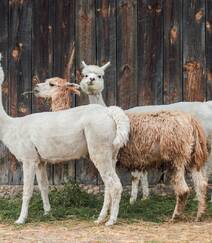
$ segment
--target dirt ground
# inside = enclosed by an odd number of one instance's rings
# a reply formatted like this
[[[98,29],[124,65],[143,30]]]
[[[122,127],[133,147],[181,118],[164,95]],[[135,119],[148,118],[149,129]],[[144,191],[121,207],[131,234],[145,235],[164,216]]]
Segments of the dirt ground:
[[[179,242],[202,242],[212,242],[212,223],[207,222],[193,223],[186,223],[180,222],[172,224],[168,223],[159,224],[140,221],[135,223],[120,222],[116,225],[110,228],[103,226],[97,226],[92,222],[73,220],[69,220],[65,221],[59,221],[51,223],[46,223],[28,224],[24,226],[18,227],[11,225],[0,225],[0,243],[29,243],[33,242],[40,243],[56,243],[71,242],[75,243],[82,242],[102,243],[109,242],[107,243],[140,242],[138,243],[146,242],[157,243],[168,242],[172,243]]]

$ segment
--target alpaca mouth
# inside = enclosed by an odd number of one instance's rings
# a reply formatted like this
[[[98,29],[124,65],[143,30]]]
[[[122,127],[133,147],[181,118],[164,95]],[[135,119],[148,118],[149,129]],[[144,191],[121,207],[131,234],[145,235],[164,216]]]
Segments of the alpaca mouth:
[[[39,92],[39,90],[35,88],[34,90],[33,88],[33,94],[36,96],[38,96]]]

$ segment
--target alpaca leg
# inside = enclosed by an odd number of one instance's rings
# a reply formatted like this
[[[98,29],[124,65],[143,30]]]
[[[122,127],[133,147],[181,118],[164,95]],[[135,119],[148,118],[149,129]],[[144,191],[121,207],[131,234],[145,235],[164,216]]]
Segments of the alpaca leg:
[[[172,216],[172,220],[173,220],[183,212],[185,205],[185,204],[189,190],[188,186],[185,180],[185,169],[183,165],[177,168],[176,169],[176,170],[174,178],[174,188],[176,195],[176,204],[174,212]],[[179,162],[178,164],[180,164]]]
[[[192,178],[194,183],[194,187],[196,192],[198,203],[198,208],[196,220],[198,221],[201,217],[204,212],[205,212],[206,206],[206,202],[207,184],[207,180],[202,170],[197,171],[194,167],[192,170]]]
[[[107,177],[104,182],[104,178],[103,181],[105,185],[104,196],[103,208],[102,206],[102,208],[98,218],[95,222],[95,223],[100,224],[104,222],[105,222],[106,218],[107,218],[108,212],[111,206],[111,198],[109,185],[106,183],[107,179]],[[113,169],[115,170],[116,160],[117,159],[113,159],[112,162]],[[99,168],[97,168],[99,171],[99,173],[101,169]],[[103,175],[101,175],[101,172],[100,174],[102,177],[103,178]],[[104,172],[104,169],[103,170]]]
[[[108,213],[110,206],[110,201],[111,203],[109,188],[106,187],[108,186],[105,186],[104,199],[103,207],[102,208],[98,218],[95,222],[95,223],[100,224],[104,222],[108,214]]]
[[[120,180],[115,171],[114,170],[111,174],[111,177],[109,181],[110,187],[111,202],[110,217],[108,221],[106,222],[106,226],[110,226],[116,223],[119,210],[119,206],[121,198],[122,190],[123,190],[122,187]]]
[[[148,172],[146,171],[142,172],[141,173],[141,178],[142,192],[143,194],[142,199],[144,200],[148,198],[149,198],[149,189],[148,176]]]
[[[110,208],[110,216],[109,220],[106,224],[106,225],[110,225],[114,224],[117,220],[117,215],[118,215],[120,199],[121,199],[122,187],[121,183],[116,173],[113,162],[112,158],[108,158],[107,154],[104,158],[104,155],[102,152],[99,157],[96,153],[93,157],[90,153],[90,157],[94,163],[100,174],[105,186],[105,194],[103,206],[100,214],[96,222],[99,223],[105,222],[104,221]]]
[[[27,162],[23,162],[23,183],[24,181],[23,190],[23,195],[21,211],[20,215],[18,219],[15,223],[18,224],[23,224],[27,218],[28,214],[28,211],[29,203],[33,193],[34,184],[35,172],[35,165],[34,161],[29,161]]]
[[[138,189],[139,183],[141,176],[142,172],[136,170],[136,171],[131,172],[132,178],[132,187],[131,191],[130,204],[134,204],[137,198],[138,193]]]
[[[48,193],[49,189],[48,177],[47,174],[46,165],[45,163],[41,163],[37,166],[36,171],[36,176],[38,183],[39,188],[41,193],[42,201],[43,201],[44,215],[46,215],[50,212],[51,208],[49,201]]]

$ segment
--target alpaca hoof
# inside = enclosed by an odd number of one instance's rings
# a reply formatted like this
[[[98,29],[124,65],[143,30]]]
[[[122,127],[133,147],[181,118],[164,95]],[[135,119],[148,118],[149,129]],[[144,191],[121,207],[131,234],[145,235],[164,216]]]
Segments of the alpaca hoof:
[[[20,219],[20,218],[14,222],[16,223],[14,224],[20,224],[18,225],[23,224],[25,223],[25,219]]]
[[[98,225],[104,223],[105,221],[105,219],[103,218],[99,218],[93,222]]]
[[[134,198],[130,198],[130,204],[133,205],[136,201],[136,199]]]
[[[174,217],[173,219],[172,217],[168,222],[168,223],[173,224],[175,221]]]
[[[171,220],[169,220],[170,223],[174,223],[180,220],[181,218],[181,214],[179,213],[180,214],[176,213],[172,216]]]
[[[100,222],[98,219],[93,222],[97,225],[101,224],[101,220]]]
[[[199,215],[201,216],[197,216],[195,219],[195,222],[199,222],[202,221],[203,217],[202,219],[202,215]]]
[[[117,222],[115,220],[111,220],[111,219],[105,223],[105,226],[111,226],[115,224]]]
[[[195,220],[195,222],[200,222],[200,217],[196,217]]]

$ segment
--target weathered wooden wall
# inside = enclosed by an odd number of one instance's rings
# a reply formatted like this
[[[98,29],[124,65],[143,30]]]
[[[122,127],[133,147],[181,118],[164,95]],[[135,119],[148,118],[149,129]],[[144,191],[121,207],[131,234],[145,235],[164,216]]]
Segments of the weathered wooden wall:
[[[71,43],[75,40],[76,50],[76,56],[74,68],[75,72],[79,73],[81,60],[91,63],[103,64],[110,59],[112,65],[105,75],[105,83],[104,97],[108,105],[117,104],[125,109],[139,105],[170,103],[182,100],[203,100],[212,98],[212,0],[96,0],[0,0],[0,50],[4,57],[3,62],[6,78],[4,85],[4,105],[11,116],[21,116],[34,112],[49,110],[49,103],[38,100],[31,96],[25,97],[21,94],[26,90],[30,90],[36,82],[36,75],[41,80],[55,75],[63,76]],[[90,162],[83,160],[48,167],[50,182],[56,184],[64,182],[69,178],[85,183],[102,183],[95,169]],[[21,166],[7,150],[1,144],[0,151],[0,184],[22,184]],[[88,103],[87,97],[83,95],[75,100],[74,104],[79,105]],[[125,184],[129,182],[129,176],[123,171],[119,171]]]

